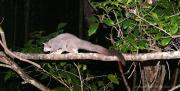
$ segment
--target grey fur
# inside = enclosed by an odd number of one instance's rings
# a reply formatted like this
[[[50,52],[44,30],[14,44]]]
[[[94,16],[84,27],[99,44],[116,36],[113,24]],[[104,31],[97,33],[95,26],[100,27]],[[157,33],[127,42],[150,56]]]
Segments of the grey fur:
[[[78,49],[82,49],[86,50],[100,53],[107,54],[108,50],[105,48],[101,46],[94,44],[91,43],[87,41],[79,39],[79,38],[71,34],[67,33],[62,33],[64,34],[61,34],[57,36],[56,37],[51,39],[46,43],[44,43],[44,52],[52,52],[50,53],[54,52],[59,51],[60,53],[65,51],[68,52],[73,53],[77,53],[78,51]]]
[[[123,55],[117,51],[113,50],[109,50],[101,46],[94,44],[93,44],[90,42],[80,39],[74,35],[68,33],[64,33],[59,35],[54,38],[50,39],[47,43],[44,43],[44,52],[56,53],[61,54],[62,52],[77,53],[78,53],[78,50],[81,49],[89,51],[95,52],[106,55],[110,55],[114,56],[113,55],[118,57],[122,64],[125,65],[125,61]]]

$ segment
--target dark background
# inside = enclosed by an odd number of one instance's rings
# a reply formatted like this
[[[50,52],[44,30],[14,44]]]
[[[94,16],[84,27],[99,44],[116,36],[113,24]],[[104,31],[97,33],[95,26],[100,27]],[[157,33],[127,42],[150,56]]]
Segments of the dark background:
[[[22,47],[25,42],[27,42],[28,38],[30,37],[29,34],[34,31],[44,31],[47,33],[51,33],[57,31],[57,27],[60,22],[65,22],[68,24],[65,28],[65,31],[71,33],[78,34],[79,14],[80,2],[77,0],[55,0],[51,1],[47,0],[0,0],[0,20],[1,22],[4,17],[4,20],[1,25],[5,32],[8,43],[7,43],[10,48],[15,49]]]
[[[69,32],[78,35],[79,31],[79,22],[80,4],[79,0],[52,0],[54,1],[46,0],[0,0],[0,21],[3,21],[0,25],[3,29],[5,33],[6,38],[8,47],[12,50],[17,50],[22,47],[23,47],[26,42],[31,38],[30,33],[34,32],[35,31],[44,31],[46,36],[50,33],[55,32],[57,31],[57,27],[60,22],[67,22],[67,26],[63,29],[67,32]],[[32,91],[36,91],[37,89],[31,85],[25,84],[27,85],[21,85],[22,79],[14,77],[7,81],[6,82],[4,81],[3,72],[9,71],[9,69],[3,68],[1,66],[0,71],[1,69],[0,78],[0,90],[3,91],[16,91],[19,89],[27,91],[27,90]]]

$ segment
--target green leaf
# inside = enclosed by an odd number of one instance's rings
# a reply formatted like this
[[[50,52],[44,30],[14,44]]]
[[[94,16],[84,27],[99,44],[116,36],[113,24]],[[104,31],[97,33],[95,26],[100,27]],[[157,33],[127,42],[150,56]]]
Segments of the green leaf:
[[[63,22],[58,24],[58,29],[57,30],[61,29],[67,25],[68,24]]]
[[[116,75],[111,74],[107,74],[109,75],[107,76],[110,81],[115,84],[119,85],[119,82]]]
[[[125,43],[123,43],[121,51],[123,52],[127,52],[129,49],[129,44],[126,40]]]
[[[62,28],[63,28],[68,24],[66,23],[59,23],[58,26],[57,31],[63,32]]]
[[[97,30],[99,25],[99,23],[92,23],[94,24],[90,25],[88,32],[88,36],[90,36],[94,34]]]
[[[164,46],[168,45],[172,38],[163,38],[162,40],[161,38],[160,45],[163,46]]]
[[[87,65],[83,65],[83,70],[87,70]]]
[[[134,45],[130,47],[130,51],[135,52],[139,51],[138,50],[137,44],[136,46],[134,43]]]
[[[128,4],[132,2],[132,0],[128,0],[126,4]]]
[[[122,22],[124,30],[125,29],[129,29],[127,28],[132,29],[134,27],[134,23],[136,23],[132,20],[128,19],[126,20],[123,22]]]
[[[97,18],[94,16],[90,16],[89,18],[88,16],[88,20],[89,24],[91,24],[99,22]]]
[[[163,37],[162,33],[158,33],[154,35],[155,40],[159,40],[162,36]]]
[[[148,47],[148,43],[147,45],[146,41],[142,41],[138,42],[138,48],[144,50],[142,49],[146,49]]]
[[[111,4],[117,7],[118,7],[119,3],[118,1],[113,1]]]
[[[136,38],[134,34],[132,34],[132,33],[127,36],[127,41],[132,44],[136,44],[137,42],[136,43]]]
[[[59,23],[57,28],[57,32],[63,33],[62,32],[65,30],[63,28],[68,24],[66,23]]]
[[[151,14],[152,19],[153,18],[155,22],[159,22],[159,19],[157,14],[153,12]]]
[[[82,65],[80,64],[78,64],[78,68],[81,69],[82,67]]]
[[[173,34],[177,33],[178,29],[178,25],[177,24],[173,24],[170,28],[170,32],[169,33],[173,35]]]
[[[104,19],[103,22],[104,23],[109,26],[113,26],[114,24],[114,23],[111,19],[107,18],[108,19]]]
[[[49,69],[52,69],[52,66],[48,63],[47,65]]]

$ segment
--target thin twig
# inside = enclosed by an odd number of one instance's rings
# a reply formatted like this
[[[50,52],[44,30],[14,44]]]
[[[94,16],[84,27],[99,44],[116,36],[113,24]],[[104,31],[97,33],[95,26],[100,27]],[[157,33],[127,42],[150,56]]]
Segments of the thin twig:
[[[72,91],[72,88],[65,83],[62,78],[59,78],[59,79],[50,73],[43,69],[42,69],[44,73],[48,74],[49,76],[56,80],[60,83],[66,87],[71,91]]]
[[[180,88],[180,84],[170,89],[169,91],[174,91],[179,88]]]
[[[135,63],[134,66],[132,73],[131,71],[131,73],[128,77],[129,80],[130,78],[135,71],[136,67]]]
[[[132,12],[130,13],[132,13],[140,19],[146,22],[150,25],[162,31],[168,35],[172,37],[172,35],[170,33],[166,32],[167,31],[163,29],[159,27],[158,27],[152,23],[140,16]]]
[[[81,75],[80,69],[76,63],[74,61],[73,63],[77,69],[79,76],[80,83],[81,91],[83,91],[83,79]]]
[[[65,72],[74,76],[78,78],[80,78],[75,74],[73,73],[62,69],[56,68],[58,72],[59,70]]]
[[[2,21],[1,19],[0,24],[2,24],[4,20],[4,17],[2,17]]]
[[[128,74],[132,68],[134,64],[135,66],[135,63],[133,62],[128,69],[124,74]]]
[[[166,60],[166,64],[168,69],[168,73],[169,81],[171,77],[170,76],[170,70],[168,62]]]
[[[9,65],[5,64],[0,64],[0,66],[12,69],[13,68]]]

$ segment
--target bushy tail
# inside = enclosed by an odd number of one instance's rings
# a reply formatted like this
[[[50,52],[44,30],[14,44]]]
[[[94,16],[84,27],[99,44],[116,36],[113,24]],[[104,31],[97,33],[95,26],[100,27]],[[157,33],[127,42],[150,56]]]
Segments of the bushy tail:
[[[81,48],[80,49],[88,50],[89,51],[96,52],[102,54],[108,55],[109,53],[109,51],[105,48],[101,46],[94,44],[90,43],[92,42],[85,41],[81,41],[81,43],[79,43],[79,44]]]
[[[116,56],[120,59],[118,60],[123,64],[121,65],[125,65],[125,60],[122,54],[115,50],[109,50],[101,46],[94,44],[90,43],[92,42],[84,41],[80,41],[82,42],[78,44],[82,46],[80,46],[81,48],[79,49],[82,49],[90,51],[95,52],[106,55],[112,56]]]
[[[120,61],[122,65],[125,66],[125,61],[124,57],[121,53],[116,50],[109,50],[109,53],[113,56],[117,56],[119,60],[119,63]]]

